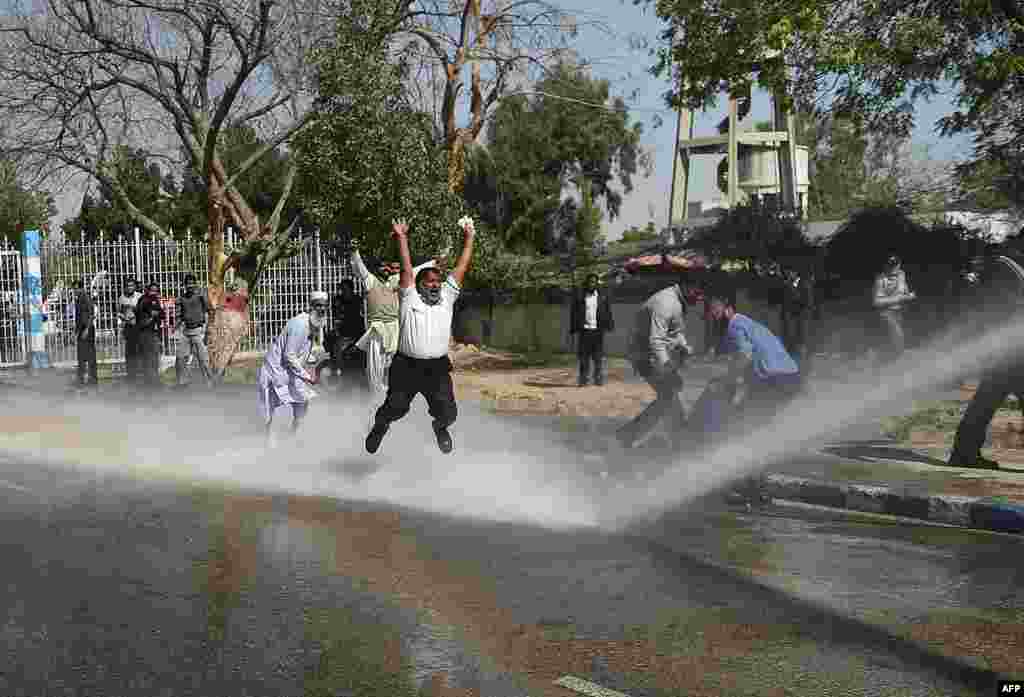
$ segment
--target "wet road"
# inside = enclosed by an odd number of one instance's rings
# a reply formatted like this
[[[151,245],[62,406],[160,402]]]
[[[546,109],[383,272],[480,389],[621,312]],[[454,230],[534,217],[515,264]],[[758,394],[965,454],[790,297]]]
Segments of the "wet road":
[[[1024,665],[1024,546],[1021,539],[779,507],[762,514],[737,513],[706,504],[619,536],[592,530],[556,531],[520,524],[502,524],[336,500],[263,495],[62,470],[10,459],[0,463],[4,615],[0,695],[137,695],[470,695],[508,697],[576,695],[552,682],[572,674],[630,695],[987,695],[994,676]]]

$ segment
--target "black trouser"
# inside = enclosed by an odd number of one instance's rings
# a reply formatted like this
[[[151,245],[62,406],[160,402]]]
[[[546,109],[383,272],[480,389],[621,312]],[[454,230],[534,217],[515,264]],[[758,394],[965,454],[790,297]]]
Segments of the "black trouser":
[[[648,381],[658,397],[635,418],[619,430],[619,437],[630,442],[638,440],[648,433],[664,418],[669,418],[669,431],[675,439],[681,438],[686,424],[686,416],[679,398],[679,393],[683,386],[683,381],[676,371],[669,371],[664,374],[659,373],[645,361],[632,363],[634,370]]]
[[[577,351],[579,363],[579,373],[578,382],[582,385],[587,384],[589,378],[591,362],[593,363],[593,382],[598,385],[604,384],[604,331],[597,329],[583,329],[579,331]]]
[[[77,378],[79,384],[85,384],[86,380],[86,376],[88,373],[88,381],[93,384],[98,383],[96,346],[95,335],[95,329],[91,327],[83,334],[79,333],[77,341]]]
[[[147,329],[138,330],[137,345],[137,374],[143,384],[149,387],[159,387],[160,383],[159,373],[161,348],[160,333]]]
[[[123,329],[123,336],[125,344],[125,362],[126,374],[128,381],[132,382],[136,381],[139,372],[138,359],[139,350],[138,347],[138,330],[133,326],[125,326]]]
[[[383,404],[375,414],[375,428],[385,428],[408,413],[412,401],[417,394],[422,394],[428,403],[428,412],[434,418],[433,426],[435,430],[447,428],[456,421],[457,411],[451,374],[452,364],[447,356],[433,359],[416,359],[399,353],[395,355],[389,370],[387,395]]]
[[[1024,362],[1003,367],[987,374],[981,381],[958,426],[951,455],[951,460],[973,465],[977,460],[985,440],[990,423],[996,412],[1010,394],[1016,395],[1019,400],[1024,399]]]

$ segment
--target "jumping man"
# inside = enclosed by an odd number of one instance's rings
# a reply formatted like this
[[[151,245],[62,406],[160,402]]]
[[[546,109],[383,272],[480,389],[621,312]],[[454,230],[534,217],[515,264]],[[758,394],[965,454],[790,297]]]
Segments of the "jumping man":
[[[366,353],[367,380],[371,390],[378,395],[386,393],[388,382],[388,370],[398,346],[399,334],[399,267],[393,264],[380,264],[378,270],[380,278],[369,271],[353,243],[351,259],[356,273],[363,282],[366,296],[366,330],[356,343],[357,347]],[[436,263],[432,260],[413,269],[414,274]]]
[[[422,269],[414,275],[407,237],[408,227],[404,221],[395,221],[392,234],[398,241],[402,263],[400,279],[400,325],[398,350],[390,366],[387,395],[383,405],[377,410],[374,425],[366,439],[365,446],[369,453],[376,453],[391,424],[408,413],[412,399],[421,393],[427,401],[438,446],[443,453],[450,453],[453,447],[448,428],[456,421],[457,411],[451,374],[452,365],[448,356],[454,305],[471,260],[475,230],[471,219],[464,218],[459,221],[464,233],[464,246],[455,268],[442,283],[441,272],[433,268]]]

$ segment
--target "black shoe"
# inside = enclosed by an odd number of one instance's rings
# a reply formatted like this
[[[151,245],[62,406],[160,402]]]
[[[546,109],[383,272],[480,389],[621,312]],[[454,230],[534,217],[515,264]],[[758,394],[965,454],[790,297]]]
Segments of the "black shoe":
[[[379,448],[384,436],[388,429],[385,427],[374,426],[366,438],[365,445],[367,452],[371,454],[376,453]]]
[[[453,444],[451,436],[446,428],[435,429],[435,435],[437,440],[438,446],[442,453],[447,454],[451,452],[453,448]]]
[[[588,385],[588,382],[584,380],[579,380],[577,384],[578,387],[584,387]]]

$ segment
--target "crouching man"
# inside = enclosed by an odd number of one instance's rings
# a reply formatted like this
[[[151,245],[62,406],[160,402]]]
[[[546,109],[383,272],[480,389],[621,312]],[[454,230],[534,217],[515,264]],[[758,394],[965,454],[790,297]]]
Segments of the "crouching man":
[[[737,311],[730,293],[718,290],[708,294],[711,319],[725,323],[725,332],[718,351],[726,362],[728,372],[712,381],[695,406],[691,419],[696,427],[702,428],[704,439],[712,439],[715,434],[722,432],[732,419],[741,416],[743,429],[750,432],[768,423],[774,415],[798,394],[802,386],[802,377],[798,365],[778,338],[764,325]],[[765,502],[761,476],[746,479],[745,485],[732,495],[748,504]]]
[[[450,453],[454,446],[448,428],[456,421],[457,409],[451,375],[452,365],[448,355],[455,302],[471,260],[475,230],[471,219],[463,218],[460,223],[464,233],[464,246],[455,268],[442,283],[441,273],[435,268],[423,268],[414,276],[407,236],[408,227],[404,221],[395,221],[392,234],[398,242],[401,256],[400,289],[400,313],[398,351],[393,358],[388,374],[387,393],[384,403],[376,412],[374,424],[365,441],[366,451],[376,453],[391,423],[407,415],[414,396],[421,393],[427,401],[438,446],[443,453]]]
[[[273,416],[276,408],[288,404],[292,409],[291,436],[295,434],[307,413],[309,401],[318,395],[313,387],[318,383],[318,375],[310,372],[314,347],[318,336],[325,324],[328,312],[328,297],[325,292],[317,291],[311,295],[308,312],[303,312],[290,319],[268,350],[257,375],[259,400],[263,414],[265,426],[266,446],[273,447],[276,443],[272,429]]]

